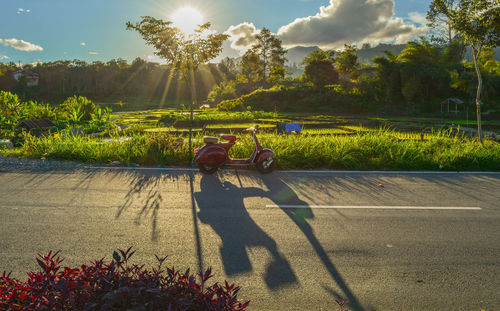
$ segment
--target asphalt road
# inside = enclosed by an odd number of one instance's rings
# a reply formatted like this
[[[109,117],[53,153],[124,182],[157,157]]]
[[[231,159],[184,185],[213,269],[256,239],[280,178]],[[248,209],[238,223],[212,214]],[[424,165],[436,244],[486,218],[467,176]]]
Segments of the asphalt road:
[[[500,310],[500,174],[325,172],[278,172],[265,176],[252,171],[243,171],[238,174],[228,170],[213,176],[203,176],[193,170],[162,170],[91,169],[87,170],[45,173],[25,172],[0,172],[0,270],[12,271],[14,276],[25,278],[25,271],[38,268],[34,259],[37,252],[60,249],[66,265],[78,265],[103,256],[110,258],[114,249],[132,246],[137,250],[135,260],[154,265],[154,254],[169,255],[168,264],[180,268],[205,269],[211,265],[218,281],[226,279],[242,286],[240,297],[251,301],[250,310],[337,310],[336,299],[349,301],[348,308],[354,310]]]

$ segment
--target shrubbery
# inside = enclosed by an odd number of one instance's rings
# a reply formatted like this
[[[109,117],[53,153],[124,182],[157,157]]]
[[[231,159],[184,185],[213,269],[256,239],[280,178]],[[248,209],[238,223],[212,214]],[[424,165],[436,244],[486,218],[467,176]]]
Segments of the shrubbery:
[[[93,114],[97,113],[98,107],[94,103],[85,97],[75,95],[75,96],[67,98],[58,108],[64,113],[67,119],[75,123],[86,121],[91,121]]]
[[[130,249],[113,253],[114,260],[106,264],[103,259],[93,261],[91,264],[73,268],[60,266],[63,260],[57,253],[50,252],[46,255],[38,254],[37,261],[41,268],[39,272],[29,272],[27,282],[12,278],[4,272],[0,279],[0,309],[5,310],[188,310],[245,310],[250,302],[241,302],[237,297],[240,287],[226,283],[224,285],[217,283],[208,286],[207,281],[212,277],[211,269],[198,274],[200,281],[189,270],[181,272],[172,268],[164,269],[162,266],[166,258],[157,257],[158,265],[150,270],[144,268],[144,265],[130,264],[129,259],[135,252]]]
[[[15,133],[15,127],[22,119],[35,119],[48,118],[53,120],[57,120],[61,117],[58,111],[48,104],[44,103],[39,103],[32,101],[22,102],[17,95],[9,92],[0,91],[0,138],[12,138]]]
[[[248,109],[255,110],[301,112],[305,111],[326,112],[348,112],[353,113],[361,111],[362,107],[361,103],[365,101],[365,94],[361,92],[356,92],[357,88],[353,88],[349,91],[344,90],[341,85],[326,86],[321,88],[317,88],[306,84],[296,84],[289,86],[278,85],[269,89],[259,89],[249,94],[236,99],[223,101],[216,107],[220,110],[227,111],[243,111]]]
[[[275,114],[271,112],[257,111],[230,112],[222,114],[219,112],[206,111],[194,114],[193,119],[193,127],[201,127],[208,124],[233,123],[245,123],[252,122],[257,119],[275,118]],[[189,114],[174,113],[170,113],[163,116],[158,122],[166,126],[185,127],[189,127],[191,123]]]
[[[92,133],[113,130],[114,126],[111,121],[111,116],[112,112],[110,108],[102,109],[97,106],[90,100],[84,97],[78,96],[69,97],[65,102],[58,106],[54,106],[46,103],[39,103],[35,101],[21,101],[18,96],[9,92],[0,91],[0,138],[13,138],[21,131],[15,127],[23,120],[28,119],[49,119],[57,126],[57,130],[62,131],[68,131],[73,127],[83,127],[85,133]]]

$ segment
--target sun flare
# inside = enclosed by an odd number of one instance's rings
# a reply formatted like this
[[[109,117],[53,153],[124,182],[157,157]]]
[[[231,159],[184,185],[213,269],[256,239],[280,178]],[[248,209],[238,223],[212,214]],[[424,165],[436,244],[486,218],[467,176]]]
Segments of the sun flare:
[[[174,26],[178,28],[182,31],[187,34],[192,34],[197,27],[203,23],[203,16],[197,9],[190,7],[184,7],[177,10],[171,17],[172,22]]]

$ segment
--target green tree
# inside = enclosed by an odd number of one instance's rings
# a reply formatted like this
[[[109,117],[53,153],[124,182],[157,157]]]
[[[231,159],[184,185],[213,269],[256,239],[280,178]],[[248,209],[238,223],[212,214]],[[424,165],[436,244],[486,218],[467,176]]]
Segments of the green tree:
[[[354,74],[359,67],[359,64],[356,47],[353,45],[344,44],[344,50],[337,53],[335,60],[337,64],[337,69],[342,73]]]
[[[497,0],[460,0],[458,4],[454,7],[450,5],[447,0],[433,0],[433,5],[444,15],[449,19],[452,28],[461,34],[462,40],[471,47],[474,65],[477,77],[478,83],[476,95],[476,103],[478,130],[478,137],[483,145],[481,122],[481,104],[482,78],[478,60],[483,49],[489,47],[494,47],[500,45],[500,7]]]
[[[264,67],[264,63],[256,52],[251,49],[246,51],[246,53],[242,56],[241,63],[241,70],[242,74],[246,76],[250,82],[255,82],[262,81],[263,77]]]
[[[314,61],[327,61],[331,63],[335,63],[335,51],[331,50],[324,51],[324,50],[318,48],[309,53],[303,60],[300,65],[304,65],[306,66],[310,63]]]
[[[235,80],[232,80],[228,81],[224,81],[214,87],[207,97],[207,102],[208,102],[215,106],[222,101],[232,99],[236,97],[236,82]]]
[[[451,66],[461,65],[465,51],[465,47],[464,43],[460,40],[454,40],[449,44],[444,47],[444,49],[441,61],[443,64]]]
[[[397,60],[397,56],[391,51],[384,51],[387,57],[378,56],[372,59],[377,69],[377,82],[379,90],[382,94],[384,100],[388,102],[398,102],[402,99],[401,88],[401,77],[400,66]]]
[[[425,64],[436,64],[439,62],[441,55],[441,48],[437,46],[432,44],[424,38],[420,38],[420,40],[416,41],[411,41],[407,43],[407,48],[402,51],[398,58],[399,61],[416,64],[418,65]]]
[[[235,79],[236,75],[239,74],[239,65],[240,65],[237,59],[232,58],[228,57],[224,57],[219,63],[217,67],[219,71],[224,75],[226,80],[231,80]]]
[[[229,36],[225,34],[218,34],[209,32],[210,23],[198,26],[194,33],[189,35],[184,34],[179,28],[173,27],[172,22],[154,18],[149,16],[143,16],[141,21],[134,25],[130,22],[126,23],[127,29],[137,31],[147,43],[155,48],[155,54],[160,57],[166,60],[172,69],[171,75],[179,74],[182,80],[187,84],[191,94],[190,115],[191,125],[189,139],[189,153],[192,154],[191,150],[193,113],[193,107],[196,103],[196,97],[195,74],[201,64],[204,64],[218,56],[222,49],[222,44]]]
[[[251,51],[259,56],[261,61],[260,76],[262,84],[266,84],[265,83],[273,71],[274,76],[281,75],[283,79],[286,71],[282,70],[286,61],[285,54],[288,52],[282,48],[282,42],[266,28],[264,28],[255,36],[256,43],[252,46]]]
[[[316,88],[322,87],[329,84],[336,84],[338,81],[338,73],[335,69],[333,65],[335,61],[334,52],[332,51],[324,51],[320,49],[317,49],[308,54],[304,59],[301,64],[305,65],[303,77],[304,81],[312,83]]]
[[[445,42],[449,45],[455,40],[458,34],[453,28],[450,20],[445,11],[443,11],[441,6],[437,6],[434,2],[431,2],[426,18],[427,18],[428,22],[427,26],[433,30],[432,40],[441,43]],[[443,0],[447,7],[454,9],[458,4],[458,0]]]

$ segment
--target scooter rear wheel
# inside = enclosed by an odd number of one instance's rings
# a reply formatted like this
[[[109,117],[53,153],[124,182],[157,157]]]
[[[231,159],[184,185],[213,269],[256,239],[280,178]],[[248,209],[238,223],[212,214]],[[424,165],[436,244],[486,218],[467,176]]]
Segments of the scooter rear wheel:
[[[274,158],[270,157],[261,162],[258,162],[256,165],[257,168],[260,173],[266,174],[271,173],[274,169],[276,165],[276,162]]]
[[[198,167],[201,172],[205,174],[212,174],[216,172],[218,168],[217,166],[211,166],[206,164],[198,163]]]

